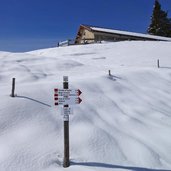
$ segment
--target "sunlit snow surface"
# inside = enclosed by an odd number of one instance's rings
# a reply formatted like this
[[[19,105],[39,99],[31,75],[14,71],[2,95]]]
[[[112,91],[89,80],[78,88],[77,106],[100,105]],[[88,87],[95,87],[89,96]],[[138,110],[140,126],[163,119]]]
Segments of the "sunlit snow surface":
[[[171,43],[167,42],[134,42],[103,43],[99,44],[53,48],[24,53],[16,53],[0,52],[0,159],[0,171],[58,171],[62,170],[77,171],[106,171],[110,170],[119,171],[159,171],[163,170],[167,171],[171,170]],[[69,75],[69,87],[75,89],[79,88],[83,92],[81,96],[83,101],[80,105],[74,106],[74,114],[70,116],[70,156],[71,166],[65,170],[62,166],[63,158],[63,120],[60,107],[54,107],[53,94],[53,89],[57,87],[62,88],[63,75]],[[11,81],[14,76],[16,79],[16,98],[10,97],[11,89]],[[160,68],[157,68],[157,60],[160,59]],[[108,77],[108,70],[111,70],[112,76]]]

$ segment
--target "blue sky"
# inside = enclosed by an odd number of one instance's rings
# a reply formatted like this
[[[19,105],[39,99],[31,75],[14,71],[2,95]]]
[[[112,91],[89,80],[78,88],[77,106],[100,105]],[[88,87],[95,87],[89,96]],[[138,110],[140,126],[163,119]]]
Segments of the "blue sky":
[[[0,51],[8,51],[17,52],[33,50],[35,49],[52,47],[56,46],[57,42],[61,40],[74,39],[77,31],[80,24],[86,24],[110,28],[116,29],[136,32],[145,33],[150,22],[150,15],[151,17],[154,1],[155,0],[88,0],[84,1],[76,0],[0,0]],[[169,17],[171,17],[171,0],[160,0],[163,9],[169,12]]]

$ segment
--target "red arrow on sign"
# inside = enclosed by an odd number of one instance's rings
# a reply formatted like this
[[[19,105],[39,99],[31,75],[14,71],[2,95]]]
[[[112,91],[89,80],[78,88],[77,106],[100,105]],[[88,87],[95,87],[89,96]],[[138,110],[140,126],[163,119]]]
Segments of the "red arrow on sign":
[[[82,99],[78,97],[78,103],[79,105],[82,101]]]
[[[78,95],[79,97],[82,93],[78,88]]]

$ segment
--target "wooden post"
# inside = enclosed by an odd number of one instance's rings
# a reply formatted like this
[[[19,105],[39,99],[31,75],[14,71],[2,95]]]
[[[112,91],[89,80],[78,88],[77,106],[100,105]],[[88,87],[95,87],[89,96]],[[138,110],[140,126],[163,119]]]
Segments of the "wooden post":
[[[158,58],[157,63],[158,68],[160,68],[160,65],[159,60]]]
[[[64,154],[63,167],[65,168],[70,166],[69,155],[69,115],[64,115]],[[63,78],[63,87],[64,89],[68,89],[69,87],[68,78],[69,77],[65,76]],[[64,107],[69,107],[68,105],[64,105]]]
[[[15,78],[13,78],[12,81],[12,88],[11,97],[15,97]]]
[[[108,73],[109,71],[109,76],[111,76],[111,71],[109,69]]]

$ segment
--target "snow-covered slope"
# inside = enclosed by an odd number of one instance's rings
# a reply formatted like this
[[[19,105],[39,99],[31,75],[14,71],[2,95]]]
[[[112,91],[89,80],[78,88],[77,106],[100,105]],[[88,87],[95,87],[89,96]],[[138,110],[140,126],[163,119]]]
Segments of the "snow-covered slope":
[[[24,53],[16,53],[0,52],[0,163],[0,171],[54,171],[59,170],[80,171],[102,171],[115,170],[152,171],[171,170],[171,102],[171,43],[167,42],[134,42],[128,42],[110,43],[47,49]],[[80,105],[74,106],[74,115],[70,115],[70,152],[71,166],[65,170],[62,166],[63,156],[63,121],[60,111],[60,107],[54,107],[53,94],[54,87],[62,88],[62,80],[64,75],[69,75],[69,88],[80,88],[83,93],[81,97],[83,101]],[[17,97],[13,98],[9,96],[11,92],[11,78],[16,77],[16,91]],[[160,59],[160,64],[161,68],[157,68],[157,60]],[[112,76],[108,77],[108,70],[111,70]]]

